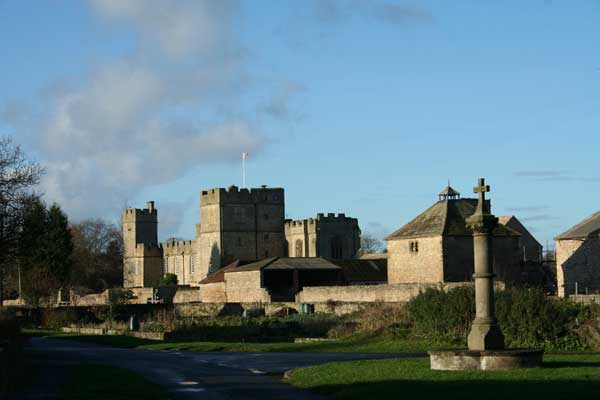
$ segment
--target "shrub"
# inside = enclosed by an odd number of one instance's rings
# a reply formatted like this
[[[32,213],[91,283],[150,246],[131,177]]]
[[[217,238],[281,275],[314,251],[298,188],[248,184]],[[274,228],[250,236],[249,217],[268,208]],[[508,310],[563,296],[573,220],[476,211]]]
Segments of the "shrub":
[[[447,291],[429,288],[415,297],[408,303],[407,309],[413,335],[443,342],[464,341],[469,332],[470,326],[475,314],[474,290],[472,286],[464,286]]]
[[[171,273],[167,273],[162,277],[161,278],[158,285],[159,287],[170,286],[176,286],[178,283],[178,279],[176,274]]]
[[[547,297],[541,288],[515,288],[495,293],[496,317],[505,337],[506,347],[543,347],[549,350],[575,350],[585,347],[574,333],[574,327],[577,315],[588,314],[593,311],[583,311],[582,307],[566,301],[555,300]],[[413,335],[423,337],[440,342],[453,342],[458,341],[465,344],[475,312],[474,288],[470,286],[457,288],[447,292],[437,289],[428,289],[411,300],[408,304],[408,311]]]
[[[62,309],[55,309],[48,308],[44,309],[43,308],[41,325],[45,328],[57,330],[63,327],[67,327],[73,324],[77,324],[80,319],[79,315],[76,310],[68,308]]]
[[[567,301],[557,300],[548,298],[542,289],[536,288],[514,288],[496,293],[496,315],[505,337],[506,345],[512,347],[552,347],[551,343],[567,343],[564,338],[572,332],[575,321],[581,307]]]

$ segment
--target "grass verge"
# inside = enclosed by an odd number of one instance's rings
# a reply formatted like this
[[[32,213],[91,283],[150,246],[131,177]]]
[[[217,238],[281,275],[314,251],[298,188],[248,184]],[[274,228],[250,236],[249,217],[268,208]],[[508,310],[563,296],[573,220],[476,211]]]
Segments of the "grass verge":
[[[525,369],[509,371],[436,371],[429,370],[429,359],[396,359],[334,363],[298,369],[292,372],[288,382],[297,387],[314,390],[344,400],[371,398],[394,398],[401,392],[403,397],[413,397],[421,399],[433,399],[442,398],[446,400],[471,398],[476,393],[488,399],[509,399],[514,400],[536,398],[542,398],[546,400],[572,398],[595,398],[600,391],[600,356],[591,355],[547,355],[542,368]]]
[[[61,398],[67,400],[93,400],[97,399],[128,400],[139,398],[149,400],[165,400],[169,398],[167,392],[161,387],[146,380],[137,374],[125,369],[93,364],[85,364],[73,369],[73,373],[64,388]]]
[[[154,350],[221,351],[260,352],[351,352],[394,353],[423,353],[433,348],[448,348],[452,345],[438,345],[425,341],[373,335],[358,335],[348,339],[305,343],[277,342],[273,343],[233,342],[210,342],[190,341],[180,342],[156,341],[117,335],[87,335],[49,331],[29,330],[25,333],[34,336],[44,336],[53,338],[78,341],[125,348],[138,348]]]

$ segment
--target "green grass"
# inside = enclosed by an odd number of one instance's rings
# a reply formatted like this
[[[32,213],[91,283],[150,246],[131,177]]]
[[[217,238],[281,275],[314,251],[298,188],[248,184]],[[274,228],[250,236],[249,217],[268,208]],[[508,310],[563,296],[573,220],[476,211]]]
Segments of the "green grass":
[[[78,341],[125,348],[138,348],[156,350],[221,351],[272,352],[364,352],[383,353],[424,352],[431,348],[450,347],[446,345],[436,345],[426,341],[394,338],[387,336],[378,336],[360,335],[348,339],[329,341],[297,344],[288,342],[262,343],[244,342],[213,342],[191,341],[182,342],[172,341],[156,341],[117,335],[87,335],[49,331],[29,330],[25,333],[35,336],[44,336],[61,339]]]
[[[163,400],[169,398],[167,392],[161,387],[146,380],[137,374],[125,369],[91,364],[85,364],[73,369],[73,373],[64,387],[61,398],[65,400],[93,400],[97,399],[126,400],[136,399],[155,400]]]
[[[332,396],[337,399],[374,399],[393,398],[401,394],[403,398],[436,399],[442,398],[446,400],[472,398],[476,394],[487,400],[496,399],[509,399],[513,400],[539,398],[547,400],[562,399],[596,398],[600,392],[600,356],[590,355],[547,355],[542,368],[525,369],[509,371],[436,371],[429,370],[429,359],[396,359],[334,363],[294,370],[288,382],[297,387],[314,390]]]

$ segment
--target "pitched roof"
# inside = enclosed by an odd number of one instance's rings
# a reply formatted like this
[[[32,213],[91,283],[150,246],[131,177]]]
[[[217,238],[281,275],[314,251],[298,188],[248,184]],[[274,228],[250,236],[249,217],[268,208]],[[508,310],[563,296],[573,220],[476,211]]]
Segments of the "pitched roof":
[[[287,258],[279,257],[275,257],[256,262],[228,271],[229,272],[258,271],[257,270],[329,270],[342,269],[331,261],[320,257]]]
[[[439,196],[457,196],[461,194],[450,186],[447,186],[443,191],[439,193]]]
[[[388,253],[386,252],[384,253],[368,253],[362,254],[359,258],[359,259],[364,260],[374,260],[387,259],[388,257]]]
[[[466,219],[476,212],[477,199],[462,198],[464,199],[449,200],[439,201],[408,223],[387,237],[385,241],[407,238],[412,238],[438,236],[468,236],[472,235],[472,231],[466,226]],[[518,236],[520,234],[500,224],[494,229],[493,236]]]
[[[333,263],[342,268],[344,281],[349,282],[383,282],[387,281],[387,259],[372,259],[368,260],[362,259],[355,259],[341,260],[335,259],[337,260],[329,260]]]
[[[578,224],[556,237],[555,240],[576,239],[595,237],[600,235],[600,210]]]
[[[503,216],[498,217],[498,222],[503,225],[510,229],[519,233],[523,236],[529,237],[529,239],[534,241],[539,247],[543,246],[539,242],[520,221],[517,217],[513,215]]]
[[[236,268],[237,268],[240,262],[238,260],[216,271],[209,275],[199,282],[199,284],[206,284],[213,283],[224,282],[224,274],[231,271]]]

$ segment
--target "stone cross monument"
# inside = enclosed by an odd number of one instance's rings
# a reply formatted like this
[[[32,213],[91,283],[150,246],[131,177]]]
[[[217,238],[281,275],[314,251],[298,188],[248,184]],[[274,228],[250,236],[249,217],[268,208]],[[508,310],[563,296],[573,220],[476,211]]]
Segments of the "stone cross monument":
[[[493,253],[492,248],[493,232],[498,220],[491,212],[489,204],[485,198],[485,193],[491,190],[482,177],[478,179],[478,186],[474,188],[474,192],[479,194],[478,204],[475,213],[467,219],[467,223],[473,232],[474,256],[474,268],[476,311],[476,316],[472,324],[471,330],[468,336],[468,350],[498,350],[504,348],[504,338],[495,316],[494,306],[493,265]]]
[[[494,310],[493,261],[493,252],[492,247],[493,231],[497,224],[497,218],[492,215],[490,204],[485,198],[485,193],[490,192],[490,187],[486,185],[484,179],[480,178],[474,190],[479,196],[476,212],[466,220],[473,233],[474,255],[474,267],[476,314],[468,338],[468,349],[444,350],[433,350],[429,351],[431,366],[432,370],[495,370],[536,367],[542,365],[544,349],[504,349],[504,338],[496,319]]]

